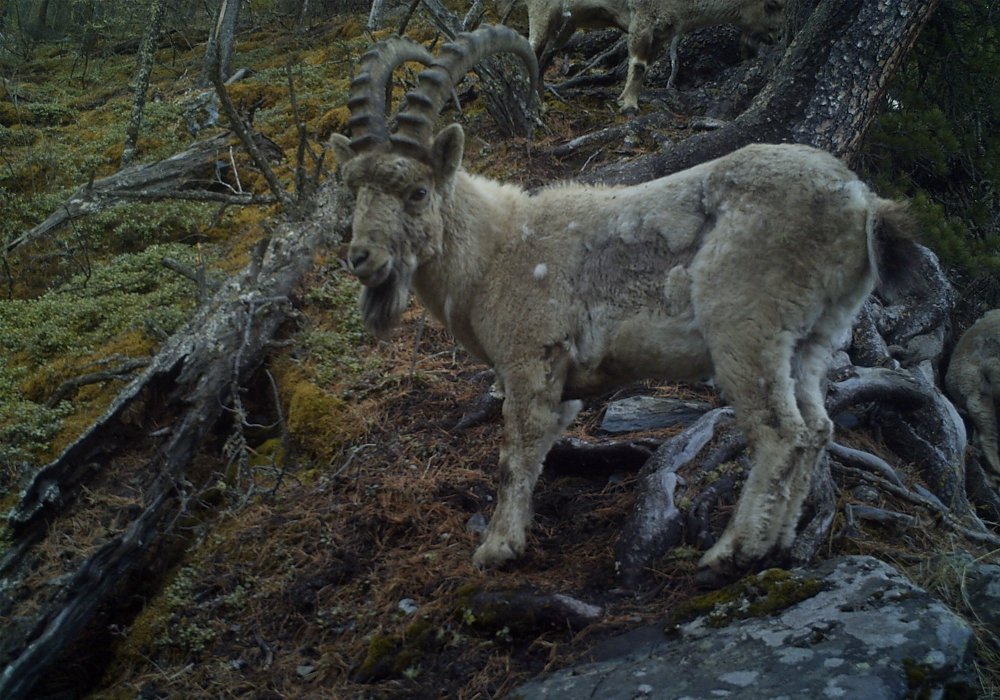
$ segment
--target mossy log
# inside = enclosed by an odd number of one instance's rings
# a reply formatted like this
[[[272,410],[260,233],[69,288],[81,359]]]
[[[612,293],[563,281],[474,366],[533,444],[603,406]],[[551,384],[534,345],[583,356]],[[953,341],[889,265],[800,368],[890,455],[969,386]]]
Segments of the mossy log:
[[[153,201],[171,198],[239,204],[267,203],[274,200],[268,196],[213,191],[211,187],[221,185],[218,163],[225,162],[228,169],[228,151],[237,141],[227,132],[194,143],[185,150],[166,159],[125,168],[112,175],[94,180],[80,187],[42,222],[6,244],[6,252],[10,253],[21,246],[48,235],[72,220],[92,214],[114,205],[130,201]]]
[[[145,503],[131,523],[83,561],[76,571],[51,586],[54,590],[33,616],[5,633],[1,652],[0,698],[26,698],[52,665],[126,582],[147,566],[158,542],[171,531],[185,504],[185,474],[200,447],[220,421],[228,421],[234,391],[260,365],[276,333],[292,314],[291,295],[313,264],[315,250],[323,243],[337,244],[347,230],[351,205],[344,189],[331,181],[317,196],[318,206],[301,220],[280,222],[270,240],[258,248],[260,254],[216,292],[184,329],[166,343],[144,371],[121,392],[106,413],[56,459],[38,472],[7,519],[15,540],[0,562],[6,596],[0,605],[9,609],[32,563],[31,546],[44,538],[52,523],[73,500],[81,484],[118,461],[129,442],[119,436],[135,432],[128,425],[144,423],[142,415],[155,411],[157,417],[172,416],[169,430],[156,432],[162,439],[147,463],[132,468],[138,473],[158,475],[143,495]],[[146,402],[143,398],[149,391],[162,399]]]

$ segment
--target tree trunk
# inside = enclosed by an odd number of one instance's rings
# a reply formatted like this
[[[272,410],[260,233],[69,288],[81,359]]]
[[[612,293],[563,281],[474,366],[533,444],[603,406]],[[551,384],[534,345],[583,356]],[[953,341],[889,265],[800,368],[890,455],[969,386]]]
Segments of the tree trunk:
[[[241,0],[222,0],[217,22],[207,42],[201,86],[206,87],[212,85],[212,79],[210,73],[217,57],[223,80],[228,80],[237,24],[242,3]]]
[[[309,4],[308,0],[302,0],[300,6],[299,15],[296,26],[296,33],[301,34],[304,30],[306,17],[309,11]]]
[[[132,113],[126,128],[126,135],[121,162],[123,167],[128,166],[136,155],[138,135],[142,120],[145,102],[157,44],[166,10],[166,0],[154,0],[151,13],[151,20],[139,49],[136,72],[132,83],[133,95]]]
[[[881,108],[888,85],[939,0],[822,0],[793,40],[772,77],[743,114],[720,129],[686,139],[664,153],[606,166],[589,175],[587,180],[618,184],[632,184],[654,179],[725,154],[753,142],[798,142],[822,148],[852,164],[867,130]]]
[[[366,29],[370,32],[377,30],[381,25],[386,3],[386,0],[373,0],[367,22]]]
[[[34,31],[41,33],[48,28],[47,18],[49,5],[49,0],[39,0],[38,4],[35,11],[31,25]]]

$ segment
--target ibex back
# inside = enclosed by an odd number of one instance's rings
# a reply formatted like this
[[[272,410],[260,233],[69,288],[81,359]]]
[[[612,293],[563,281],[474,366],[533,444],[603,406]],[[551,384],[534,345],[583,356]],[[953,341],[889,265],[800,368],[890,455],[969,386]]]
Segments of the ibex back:
[[[351,100],[353,140],[336,134],[332,140],[345,182],[356,196],[349,264],[363,285],[361,309],[370,330],[387,334],[406,306],[410,289],[472,354],[493,366],[505,396],[498,502],[474,561],[481,566],[499,565],[523,552],[532,515],[532,495],[548,449],[581,408],[578,398],[638,379],[701,380],[713,375],[751,444],[753,466],[736,511],[720,539],[703,557],[700,564],[723,576],[740,572],[790,547],[801,506],[832,429],[823,404],[823,385],[832,348],[848,333],[853,317],[877,280],[879,264],[905,255],[911,243],[900,230],[905,219],[898,204],[877,197],[838,160],[818,150],[800,145],[755,145],[685,171],[634,187],[553,186],[535,194],[469,174],[461,168],[464,135],[455,123],[433,137],[433,122],[457,80],[487,52],[513,50],[534,70],[534,55],[525,41],[505,28],[487,27],[460,37],[422,74],[389,135],[383,111],[384,80],[404,60],[433,61],[424,50],[403,40],[382,45],[364,58]]]

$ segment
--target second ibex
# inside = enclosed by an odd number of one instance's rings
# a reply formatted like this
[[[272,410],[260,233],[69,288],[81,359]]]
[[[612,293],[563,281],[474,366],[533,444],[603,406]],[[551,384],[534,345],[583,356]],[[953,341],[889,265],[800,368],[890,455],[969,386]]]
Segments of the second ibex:
[[[577,28],[616,26],[627,33],[628,67],[626,83],[618,101],[623,113],[637,112],[639,94],[645,74],[661,52],[665,42],[670,41],[671,71],[667,85],[673,87],[678,70],[678,43],[683,34],[702,28],[723,24],[735,24],[743,30],[742,45],[745,50],[755,50],[760,43],[772,43],[779,38],[783,24],[785,0],[526,0],[529,20],[529,39],[544,72],[551,55],[564,45]]]
[[[532,516],[532,495],[547,452],[581,407],[580,397],[640,379],[701,380],[713,375],[751,444],[753,467],[725,533],[700,559],[708,574],[727,578],[788,549],[794,539],[801,507],[833,428],[824,408],[824,383],[832,350],[849,332],[853,317],[878,281],[889,290],[915,246],[903,232],[907,219],[900,204],[879,198],[835,157],[802,145],[755,145],[673,175],[628,188],[558,184],[534,194],[463,171],[464,134],[456,123],[433,135],[434,121],[458,80],[482,57],[496,51],[516,52],[535,75],[535,54],[520,35],[501,27],[483,27],[444,46],[436,61],[421,46],[401,40],[381,44],[364,57],[350,98],[352,139],[336,134],[332,141],[345,182],[356,198],[348,264],[364,286],[360,305],[367,327],[385,335],[400,318],[413,288],[422,302],[474,356],[493,366],[504,393],[504,434],[497,506],[473,561],[480,566],[498,565],[523,553]],[[384,113],[385,85],[395,67],[410,59],[427,63],[390,133]]]

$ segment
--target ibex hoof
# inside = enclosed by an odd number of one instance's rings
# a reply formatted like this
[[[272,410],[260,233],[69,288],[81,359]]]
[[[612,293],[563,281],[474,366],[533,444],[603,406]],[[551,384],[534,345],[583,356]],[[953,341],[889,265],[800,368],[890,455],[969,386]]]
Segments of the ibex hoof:
[[[473,556],[473,563],[478,569],[495,568],[515,558],[520,554],[511,543],[504,541],[495,542],[488,539],[479,546]]]
[[[621,105],[619,112],[624,116],[628,116],[630,117],[638,115],[639,109],[637,105]]]
[[[753,563],[751,557],[747,557],[745,551],[729,537],[725,535],[701,557],[695,579],[696,585],[705,588],[717,588],[735,580],[750,569]]]

